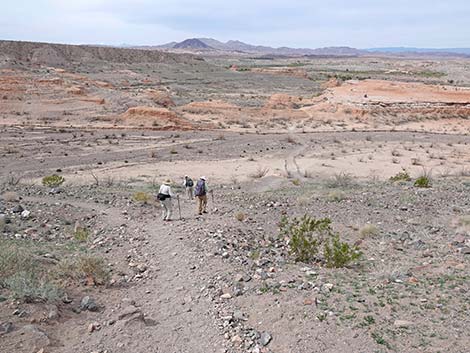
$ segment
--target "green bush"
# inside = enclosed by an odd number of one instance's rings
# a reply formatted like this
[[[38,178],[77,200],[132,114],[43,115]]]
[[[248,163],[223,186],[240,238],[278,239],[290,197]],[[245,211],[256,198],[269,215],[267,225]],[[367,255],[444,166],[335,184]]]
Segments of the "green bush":
[[[89,238],[90,234],[89,230],[88,229],[79,227],[75,230],[73,235],[75,240],[76,240],[79,242],[87,242]]]
[[[361,253],[357,247],[352,247],[348,244],[341,241],[338,234],[335,234],[334,236],[326,241],[324,245],[324,255],[327,267],[334,268],[340,268],[348,265],[349,263],[353,262],[361,257]]]
[[[331,225],[331,220],[327,218],[319,219],[318,220],[307,215],[300,218],[294,218],[291,222],[284,216],[280,223],[281,234],[289,237],[289,251],[296,261],[303,262],[324,261],[328,267],[343,267],[360,258],[361,254],[356,247],[350,247],[347,243],[341,242],[339,234],[333,232]]]
[[[416,187],[424,188],[428,188],[431,187],[431,181],[429,177],[425,175],[422,175],[415,180],[414,185]]]
[[[49,187],[54,188],[59,186],[63,184],[65,181],[64,177],[54,174],[52,175],[51,175],[43,177],[42,182],[43,185]]]
[[[398,182],[403,181],[408,182],[406,181],[411,181],[411,178],[407,171],[404,168],[402,171],[398,173],[394,176],[390,177],[389,181],[390,180],[392,182]]]

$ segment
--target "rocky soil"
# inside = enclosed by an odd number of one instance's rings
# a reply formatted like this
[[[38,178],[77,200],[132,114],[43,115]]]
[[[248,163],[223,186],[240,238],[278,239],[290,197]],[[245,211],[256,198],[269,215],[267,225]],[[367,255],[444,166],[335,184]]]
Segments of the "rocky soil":
[[[162,224],[158,206],[134,201],[133,196],[138,188],[127,185],[66,187],[53,195],[48,188],[26,185],[4,186],[2,204],[3,238],[30,241],[38,247],[37,255],[54,262],[61,256],[60,248],[75,243],[72,230],[77,223],[92,231],[82,250],[105,257],[111,276],[105,285],[87,282],[67,287],[60,302],[34,304],[8,299],[9,292],[4,290],[0,320],[2,348],[5,352],[69,352],[75,350],[86,352],[239,352],[335,352],[347,349],[365,352],[390,351],[464,352],[468,344],[466,337],[470,251],[468,217],[470,212],[469,181],[462,179],[439,179],[428,189],[414,188],[411,183],[361,182],[349,179],[338,184],[331,180],[284,187],[266,192],[247,192],[249,185],[214,185],[214,199],[210,201],[210,213],[201,217],[195,217],[195,204],[181,196],[182,220],[176,210],[173,222]],[[289,253],[287,239],[279,235],[278,222],[284,214],[290,217],[304,215],[330,218],[336,230],[350,243],[358,244],[364,254],[359,264],[345,269],[329,269],[318,263],[295,263]],[[38,250],[48,248],[47,254]]]

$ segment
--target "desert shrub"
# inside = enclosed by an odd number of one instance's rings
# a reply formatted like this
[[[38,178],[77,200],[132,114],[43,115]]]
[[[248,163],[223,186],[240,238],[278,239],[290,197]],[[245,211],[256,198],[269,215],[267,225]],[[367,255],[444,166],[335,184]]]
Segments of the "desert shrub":
[[[373,237],[379,235],[380,233],[379,229],[375,225],[371,224],[368,224],[361,228],[359,232],[361,237],[365,238],[366,237]]]
[[[361,255],[356,246],[352,247],[340,240],[339,234],[333,232],[331,225],[331,220],[327,218],[316,219],[304,214],[304,217],[294,219],[290,221],[284,217],[280,223],[281,234],[289,237],[289,251],[296,261],[303,262],[324,261],[328,267],[343,267],[358,259]]]
[[[346,195],[343,191],[339,190],[331,190],[327,195],[327,200],[331,202],[340,202],[346,199]]]
[[[80,282],[85,281],[92,284],[105,284],[109,279],[109,272],[104,260],[105,259],[92,255],[82,255],[77,257],[64,259],[59,262],[55,267],[53,272],[56,279],[62,280],[67,282],[72,281]]]
[[[11,241],[6,239],[4,240],[0,240],[0,286],[4,280],[9,277],[20,271],[29,271],[34,269],[35,265],[32,252],[28,249],[24,247],[19,247],[16,241]]]
[[[461,217],[460,217],[458,221],[458,224],[461,226],[466,227],[470,226],[470,215],[465,215]]]
[[[245,213],[241,212],[237,212],[235,215],[235,218],[239,221],[241,222],[245,220],[246,216]]]
[[[144,192],[136,192],[135,194],[134,192],[133,198],[136,202],[147,203],[151,200],[151,196],[148,193]]]
[[[431,181],[428,175],[422,175],[415,180],[414,185],[415,187],[426,188],[432,187],[431,186]]]
[[[347,266],[349,263],[353,262],[361,257],[361,254],[357,248],[351,246],[347,243],[341,241],[339,235],[335,234],[334,236],[326,240],[324,244],[324,256],[327,267],[334,268],[339,268]]]
[[[351,174],[344,172],[339,172],[341,173],[337,173],[332,177],[328,180],[327,185],[330,188],[348,188],[356,186],[356,182],[355,182],[353,177]]]
[[[263,167],[259,166],[256,171],[250,174],[249,176],[254,179],[258,179],[262,178],[267,175],[268,171],[269,173],[269,168],[265,167]]]
[[[53,188],[58,187],[64,183],[65,181],[64,177],[57,175],[58,174],[54,174],[52,175],[51,175],[43,177],[42,182],[43,185],[49,187]]]
[[[407,171],[404,168],[402,171],[391,177],[390,178],[389,180],[392,182],[409,181],[411,181],[411,178]]]
[[[7,289],[13,298],[27,302],[38,301],[50,301],[57,300],[60,296],[60,289],[50,281],[47,275],[47,268],[37,258],[33,251],[29,242],[6,239],[0,239],[0,287]]]
[[[76,241],[81,242],[87,242],[89,238],[90,234],[89,230],[85,228],[81,227],[78,227],[74,232],[73,236]]]
[[[291,181],[293,185],[298,186],[301,184],[300,180],[298,179],[294,179]]]
[[[14,201],[18,201],[19,199],[19,197],[17,193],[15,192],[8,191],[4,193],[3,192],[2,198],[4,201],[9,202]]]
[[[5,287],[10,290],[12,296],[16,299],[22,300],[26,302],[43,301],[53,301],[58,300],[61,296],[61,291],[57,286],[46,280],[38,278],[32,271],[21,271],[7,278],[4,282]]]

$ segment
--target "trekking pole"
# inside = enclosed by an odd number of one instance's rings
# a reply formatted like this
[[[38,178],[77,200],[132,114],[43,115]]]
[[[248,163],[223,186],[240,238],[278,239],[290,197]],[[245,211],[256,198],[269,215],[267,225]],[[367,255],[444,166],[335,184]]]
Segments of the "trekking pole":
[[[180,202],[179,195],[177,195],[177,199],[179,212],[179,217],[180,221],[182,219],[181,212]]]
[[[211,194],[213,207],[215,207],[214,198],[213,190],[210,190],[210,192]]]

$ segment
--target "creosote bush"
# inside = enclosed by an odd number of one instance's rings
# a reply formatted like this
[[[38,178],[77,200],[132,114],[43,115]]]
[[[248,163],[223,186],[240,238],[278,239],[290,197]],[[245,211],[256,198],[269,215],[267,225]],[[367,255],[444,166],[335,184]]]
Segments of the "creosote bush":
[[[289,238],[289,251],[296,261],[308,263],[316,261],[320,261],[324,263],[329,267],[342,267],[346,266],[360,258],[361,254],[358,248],[341,241],[339,234],[333,232],[331,225],[331,220],[327,218],[316,219],[304,214],[303,217],[290,220],[285,217],[281,218],[280,226],[281,234]]]
[[[43,185],[49,187],[53,188],[58,187],[64,183],[65,181],[64,177],[57,175],[58,174],[54,174],[52,175],[51,175],[43,177],[42,182]]]

